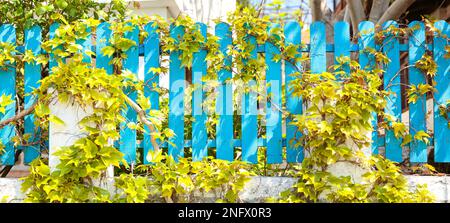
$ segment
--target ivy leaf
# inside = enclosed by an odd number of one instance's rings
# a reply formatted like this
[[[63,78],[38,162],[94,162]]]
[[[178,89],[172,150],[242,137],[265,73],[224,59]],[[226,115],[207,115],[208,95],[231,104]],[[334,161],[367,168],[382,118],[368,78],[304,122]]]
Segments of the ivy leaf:
[[[148,151],[146,158],[147,161],[152,163],[156,163],[161,162],[161,161],[164,157],[163,158],[162,150],[158,150],[160,151]]]
[[[49,121],[54,123],[58,125],[65,125],[64,121],[59,118],[58,117],[54,115],[50,115],[48,119]]]
[[[138,128],[138,125],[137,124],[133,122],[129,122],[128,124],[127,122],[127,126],[129,129],[133,129],[134,130]]]
[[[417,132],[416,133],[414,136],[415,141],[416,140],[425,142],[428,146],[429,142],[430,135],[425,132],[426,131],[421,130]]]
[[[412,141],[412,136],[413,135],[410,134],[406,135],[403,139],[402,144],[401,142],[401,146],[405,146],[406,145]]]
[[[398,138],[402,137],[406,132],[406,128],[405,124],[404,124],[400,122],[395,122],[391,124],[393,125],[392,126],[394,133],[395,137]]]
[[[13,102],[14,104],[14,100],[12,100],[12,96],[10,95],[6,95],[4,94],[0,96],[0,113],[5,114],[6,110],[6,107],[12,104]]]
[[[102,55],[110,57],[113,57],[111,56],[115,53],[115,49],[114,48],[110,46],[108,46],[104,47],[101,51]]]

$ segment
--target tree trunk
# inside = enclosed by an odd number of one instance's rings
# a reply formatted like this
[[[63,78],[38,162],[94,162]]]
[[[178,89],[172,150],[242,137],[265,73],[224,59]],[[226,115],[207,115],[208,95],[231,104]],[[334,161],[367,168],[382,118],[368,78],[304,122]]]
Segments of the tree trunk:
[[[399,18],[415,1],[416,0],[397,0],[393,2],[393,3],[387,10],[379,20],[376,24],[383,25],[386,21],[391,20],[395,20]]]
[[[357,33],[358,31],[358,27],[359,23],[365,19],[364,9],[362,4],[361,0],[347,0],[349,13],[351,18],[352,23],[353,33]]]
[[[385,0],[374,0],[370,11],[369,20],[370,21],[374,23],[378,23],[377,22],[386,11],[388,9],[389,5],[389,1]]]
[[[310,0],[310,4],[312,13],[312,21],[318,21],[322,20],[323,15],[322,6],[323,0]]]
[[[348,4],[345,9],[344,15],[344,19],[343,20],[348,23],[351,24],[351,19],[348,7]]]

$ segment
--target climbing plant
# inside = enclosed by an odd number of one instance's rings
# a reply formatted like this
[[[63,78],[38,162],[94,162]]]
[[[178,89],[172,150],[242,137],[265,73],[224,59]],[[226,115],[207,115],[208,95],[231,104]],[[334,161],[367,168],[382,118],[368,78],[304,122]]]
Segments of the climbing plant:
[[[127,122],[127,126],[143,132],[144,128],[139,125],[147,125],[151,132],[153,146],[156,151],[161,151],[155,139],[162,140],[171,136],[169,131],[161,128],[161,122],[156,119],[160,112],[150,109],[149,99],[145,97],[143,92],[144,82],[137,79],[136,75],[122,68],[120,60],[111,60],[115,68],[113,74],[107,74],[105,70],[93,67],[85,58],[94,54],[88,50],[82,50],[77,41],[89,38],[88,29],[95,29],[100,21],[93,19],[86,19],[62,25],[56,30],[54,38],[43,43],[43,48],[48,52],[52,52],[58,65],[51,69],[52,74],[41,80],[41,86],[32,93],[38,98],[35,104],[34,112],[37,118],[37,124],[45,130],[48,121],[63,125],[63,121],[51,113],[51,105],[56,102],[66,104],[74,104],[88,114],[79,123],[85,136],[75,141],[73,145],[59,148],[54,154],[60,161],[55,170],[51,172],[47,163],[41,160],[34,161],[31,166],[32,170],[31,174],[24,179],[23,189],[27,194],[27,201],[52,202],[103,202],[118,201],[139,202],[148,201],[148,193],[147,187],[152,191],[159,185],[160,196],[164,197],[168,200],[174,199],[167,191],[168,182],[159,178],[167,176],[170,183],[173,174],[187,174],[186,178],[195,173],[196,178],[209,179],[200,173],[211,175],[215,173],[200,169],[206,166],[216,166],[215,170],[219,175],[217,180],[205,185],[206,193],[213,188],[229,184],[233,187],[224,196],[225,201],[235,200],[238,189],[242,187],[249,174],[241,168],[239,162],[230,162],[211,160],[205,160],[201,162],[192,162],[191,172],[180,171],[181,166],[170,159],[163,163],[161,158],[153,157],[160,160],[150,167],[152,175],[157,181],[148,181],[143,178],[125,174],[120,175],[116,183],[117,188],[126,196],[115,195],[114,199],[110,192],[100,187],[96,182],[104,180],[108,166],[119,167],[121,164],[127,166],[122,154],[113,146],[112,141],[118,140],[119,136],[117,126],[126,121],[121,111],[125,109],[133,109],[139,113],[140,123]],[[110,41],[114,55],[118,58],[125,58],[124,54],[129,48],[138,44],[123,37],[117,36]],[[136,18],[116,25],[112,29],[118,33],[129,31],[133,24],[139,25],[142,20]],[[124,87],[136,92],[138,97],[135,102],[123,91]],[[182,186],[193,187],[185,184],[188,177],[177,186],[173,186],[177,193],[181,193]],[[29,55],[28,59],[33,63],[39,56]],[[103,54],[108,55],[109,51],[104,49]],[[207,182],[200,180],[198,186]]]
[[[294,142],[304,148],[307,156],[302,162],[300,170],[293,175],[299,179],[292,189],[281,193],[281,202],[316,202],[320,201],[335,202],[428,202],[433,201],[433,197],[422,185],[412,191],[408,188],[407,183],[398,166],[394,163],[380,156],[368,156],[363,153],[370,148],[371,141],[369,137],[373,128],[371,124],[372,114],[375,113],[383,115],[386,104],[387,91],[379,90],[381,84],[380,69],[364,70],[357,64],[343,58],[337,61],[347,62],[351,69],[350,73],[326,72],[317,74],[311,73],[299,73],[292,85],[293,93],[309,102],[308,107],[303,114],[294,116],[294,120],[291,124],[297,127],[303,135]],[[358,174],[343,175],[334,169],[341,163],[346,164],[342,167]],[[334,67],[339,69],[343,63]],[[390,127],[386,124],[386,128]]]
[[[372,143],[366,133],[372,131],[372,114],[377,113],[383,121],[377,124],[386,130],[391,129],[405,144],[412,140],[427,141],[430,134],[418,131],[414,136],[408,134],[405,125],[384,112],[389,89],[380,90],[383,71],[380,67],[390,61],[384,54],[369,48],[360,52],[372,55],[377,65],[376,69],[364,69],[350,57],[337,58],[338,63],[324,73],[312,73],[308,68],[309,57],[298,57],[298,49],[305,46],[285,43],[282,21],[279,27],[271,27],[270,16],[260,17],[258,9],[239,6],[236,11],[229,14],[226,21],[233,33],[232,45],[224,53],[219,50],[218,38],[210,34],[204,37],[192,19],[182,14],[169,22],[160,17],[134,16],[126,19],[121,15],[106,17],[99,16],[70,19],[70,9],[51,15],[52,21],[61,23],[53,39],[44,41],[42,47],[56,58],[57,65],[50,70],[53,75],[45,75],[40,86],[32,93],[37,99],[31,110],[36,116],[36,123],[44,132],[48,126],[48,121],[63,125],[63,121],[51,113],[51,105],[55,102],[76,104],[88,114],[79,122],[85,134],[69,146],[59,148],[54,154],[60,161],[53,171],[45,159],[37,159],[31,165],[31,174],[24,178],[23,190],[27,195],[27,201],[38,202],[144,202],[160,200],[168,202],[193,201],[195,193],[221,192],[219,202],[238,202],[238,192],[254,173],[266,175],[288,175],[299,178],[293,189],[282,193],[280,202],[431,202],[433,198],[424,187],[418,187],[414,192],[409,190],[404,177],[396,164],[378,156],[366,157],[362,150]],[[193,161],[189,158],[181,158],[176,162],[158,147],[175,135],[167,126],[168,107],[167,102],[167,89],[148,85],[122,66],[122,62],[126,57],[126,51],[142,42],[146,38],[145,25],[153,24],[160,38],[162,60],[161,66],[150,70],[153,74],[164,75],[168,70],[166,57],[178,49],[182,68],[189,70],[193,62],[193,53],[206,49],[207,73],[203,79],[203,89],[207,97],[203,104],[204,109],[211,112],[207,120],[208,135],[213,138],[218,117],[214,113],[216,88],[219,84],[217,74],[224,69],[233,72],[233,77],[226,82],[237,86],[234,95],[234,110],[240,109],[242,93],[256,92],[259,101],[271,99],[265,92],[265,70],[264,55],[257,52],[257,44],[272,43],[280,49],[280,54],[275,56],[273,60],[291,64],[296,68],[295,81],[289,86],[295,97],[302,97],[307,109],[300,115],[290,114],[280,107],[283,117],[291,117],[293,121],[287,124],[296,126],[302,136],[289,143],[305,149],[307,156],[301,164],[282,167],[261,162],[254,166],[238,161],[231,162],[218,160],[209,157],[201,161]],[[146,165],[128,166],[112,142],[119,139],[118,126],[125,121],[129,128],[136,129],[140,136],[144,133],[151,135],[154,151],[143,157],[152,164]],[[87,30],[93,32],[103,20],[111,21],[112,38],[101,54],[112,58],[113,73],[108,75],[104,69],[94,67],[84,58],[96,56],[94,52],[82,48],[78,41],[89,38]],[[47,54],[35,55],[29,52],[20,53],[12,44],[0,43],[0,67],[9,66],[15,62],[36,63],[46,67],[49,59]],[[331,170],[332,166],[344,161],[363,170],[362,180],[358,183],[352,177],[335,175]],[[120,171],[115,183],[119,193],[113,194],[98,183],[107,180],[106,171],[111,165]],[[415,66],[431,78],[436,72],[436,63],[426,54]],[[161,109],[154,111],[143,91],[145,86],[160,93]],[[421,95],[434,91],[433,82],[418,86],[410,86],[409,94],[414,102],[414,95]],[[134,109],[139,115],[138,123],[128,122],[122,114],[123,109]],[[137,27],[140,31],[139,43],[126,38],[124,34]],[[1,95],[0,112],[14,100],[7,95]],[[408,35],[412,30],[392,28],[386,32]],[[181,28],[184,34],[177,39],[170,34],[173,27]],[[264,124],[259,114],[259,137],[265,137]],[[124,91],[124,87],[136,93],[137,99],[133,100]],[[240,131],[240,126],[235,126],[234,134],[236,138],[244,137]],[[443,110],[442,115],[447,115],[448,105],[439,105]],[[22,118],[25,114],[11,121],[0,125],[12,124]],[[188,95],[199,86],[190,86],[186,91]],[[65,9],[63,1],[55,1],[56,6]],[[259,152],[259,161],[264,160],[264,150]],[[223,63],[226,57],[234,58],[229,64]],[[185,121],[189,126],[193,118],[188,116]],[[382,39],[386,33],[381,31],[377,39]],[[349,72],[343,72],[343,66],[350,67]],[[192,102],[186,95],[186,107]],[[116,11],[122,12],[121,6],[117,6]],[[18,4],[15,0],[7,4]],[[82,15],[89,15],[88,10]]]
[[[37,25],[42,28],[43,39],[48,39],[50,25],[55,22],[60,22],[69,23],[81,19],[94,18],[103,21],[114,19],[121,21],[125,18],[127,10],[127,3],[121,0],[113,0],[108,4],[102,3],[92,0],[29,0],[25,1],[21,0],[4,0],[0,6],[0,24],[10,24],[14,26],[16,35],[16,45],[24,45],[25,30]],[[16,97],[11,99],[15,101],[18,107],[18,111],[25,111],[24,104],[24,67],[26,62],[34,62],[42,66],[42,76],[48,75],[48,58],[44,55],[40,55],[36,58],[32,56],[32,51],[27,51],[22,53],[17,50],[14,45],[6,43],[0,43],[0,64],[4,67],[12,66],[16,68],[17,74],[16,90],[17,92]],[[24,124],[21,118],[12,122],[15,126],[17,137],[12,138],[15,146],[28,146],[38,144],[43,148],[46,148],[46,144],[41,140],[36,140],[31,144],[27,141],[32,136],[28,134],[23,134]],[[12,103],[13,101],[7,100],[8,94],[2,97],[2,107]],[[4,177],[9,172],[10,167],[4,167],[0,172]],[[47,132],[40,132],[42,136],[48,135]],[[16,155],[17,157],[22,150],[18,150]],[[0,148],[4,146],[0,142]]]

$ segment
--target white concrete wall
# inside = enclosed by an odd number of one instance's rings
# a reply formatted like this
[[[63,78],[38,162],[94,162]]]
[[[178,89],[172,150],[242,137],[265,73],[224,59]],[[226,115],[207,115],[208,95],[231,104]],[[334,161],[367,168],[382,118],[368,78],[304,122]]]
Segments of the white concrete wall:
[[[126,0],[133,2],[129,6],[130,9],[133,10],[133,14],[144,15],[159,15],[163,17],[164,18],[172,18],[177,17],[180,13],[180,8],[178,4],[177,4],[175,0]]]
[[[219,18],[225,19],[228,12],[234,11],[236,8],[236,0],[175,0],[179,6],[181,11],[185,13],[199,22],[202,22],[210,26],[214,24],[212,20]]]
[[[57,100],[54,100],[49,106],[52,115],[56,116],[64,122],[64,124],[60,124],[53,122],[49,122],[49,165],[52,171],[56,169],[56,167],[59,163],[59,159],[52,154],[57,151],[62,147],[71,145],[75,143],[75,141],[86,136],[86,133],[82,132],[81,127],[78,123],[85,117],[92,114],[92,109],[86,109],[81,108],[78,104],[71,101],[68,103],[61,103]]]
[[[244,187],[244,188],[239,194],[239,199],[245,203],[261,203],[265,202],[267,198],[274,197],[278,197],[280,192],[284,191],[292,187],[297,180],[293,178],[283,177],[264,177],[258,176],[252,178]],[[408,175],[406,177],[411,188],[413,188],[418,184],[427,184],[429,189],[436,197],[436,202],[442,203],[446,203],[450,202],[450,176],[418,176]],[[20,191],[21,181],[22,180],[10,178],[0,178],[0,203],[5,202],[22,202],[26,196]],[[218,197],[213,193],[206,194],[194,195],[194,202],[214,202]],[[102,187],[106,188],[113,194],[115,190],[113,186],[111,186],[112,181],[105,181]]]
[[[133,12],[133,14],[142,15],[159,15],[164,18],[168,18],[175,17],[181,12],[175,0],[124,0],[129,3],[129,7]],[[97,2],[102,3],[110,3],[112,0],[96,0]]]

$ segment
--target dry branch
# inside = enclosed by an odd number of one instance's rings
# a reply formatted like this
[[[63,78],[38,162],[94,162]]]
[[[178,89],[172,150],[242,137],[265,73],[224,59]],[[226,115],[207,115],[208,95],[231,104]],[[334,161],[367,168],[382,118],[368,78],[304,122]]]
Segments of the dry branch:
[[[395,20],[399,18],[415,1],[416,0],[397,0],[392,3],[383,15],[378,21],[377,24],[382,25],[387,21],[390,20]]]
[[[361,0],[347,0],[349,13],[350,15],[353,29],[353,33],[357,33],[358,28],[358,24],[365,19],[364,8],[362,4]]]
[[[139,120],[145,125],[149,128],[150,132],[156,132],[156,131],[152,123],[147,119],[146,112],[136,103],[130,98],[127,96],[125,96],[126,103],[127,102],[130,106],[131,108],[137,112]],[[159,151],[159,146],[158,144],[152,135],[150,133],[150,140],[154,150],[157,151]]]
[[[148,120],[147,120],[145,111],[137,104],[132,100],[128,97],[126,95],[125,99],[132,109],[136,111],[138,115],[140,121],[144,124],[149,128],[151,132],[155,132],[156,131],[152,123]],[[34,110],[38,103],[37,99],[29,108],[23,110],[16,115],[12,117],[0,122],[0,129],[9,124],[16,121],[21,119],[27,115],[31,114]],[[155,151],[159,151],[159,146],[158,144],[152,135],[150,135],[151,143]]]
[[[378,21],[381,17],[386,11],[389,6],[389,1],[383,0],[374,0],[372,4],[369,17],[369,21],[374,22],[372,23],[377,23]]]
[[[23,110],[16,115],[12,117],[0,122],[0,129],[9,124],[16,121],[21,119],[27,115],[31,114],[34,110],[38,102],[37,100],[28,108]]]

